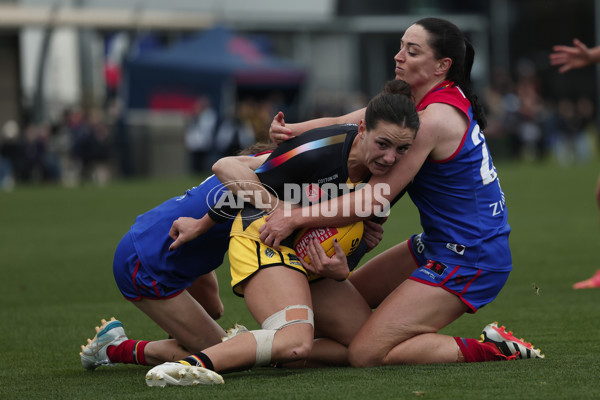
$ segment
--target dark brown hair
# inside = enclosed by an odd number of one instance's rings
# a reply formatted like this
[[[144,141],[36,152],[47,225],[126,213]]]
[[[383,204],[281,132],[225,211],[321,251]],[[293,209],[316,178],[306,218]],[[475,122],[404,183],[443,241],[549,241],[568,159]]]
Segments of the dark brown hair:
[[[385,121],[417,131],[420,124],[417,111],[413,101],[410,87],[404,80],[391,80],[386,83],[383,90],[368,103],[365,115],[365,122],[367,130],[373,129],[379,121]]]
[[[487,120],[484,113],[483,107],[478,98],[472,91],[471,82],[471,72],[475,54],[473,46],[458,27],[452,23],[446,20],[437,18],[425,18],[414,23],[423,27],[429,34],[429,40],[428,44],[433,50],[437,59],[447,57],[452,60],[452,64],[447,74],[447,79],[456,83],[461,89],[472,105],[474,118],[478,123],[481,129],[485,128],[487,124]]]

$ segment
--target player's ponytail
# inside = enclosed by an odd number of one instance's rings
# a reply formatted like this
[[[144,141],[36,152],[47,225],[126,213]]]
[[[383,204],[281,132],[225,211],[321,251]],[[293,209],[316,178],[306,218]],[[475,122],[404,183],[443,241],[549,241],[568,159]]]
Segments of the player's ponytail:
[[[471,72],[474,61],[475,52],[471,43],[464,37],[465,45],[465,53],[463,77],[462,82],[457,82],[471,103],[473,109],[474,119],[476,119],[482,131],[487,125],[487,119],[485,115],[483,107],[476,94],[473,92],[471,82]]]

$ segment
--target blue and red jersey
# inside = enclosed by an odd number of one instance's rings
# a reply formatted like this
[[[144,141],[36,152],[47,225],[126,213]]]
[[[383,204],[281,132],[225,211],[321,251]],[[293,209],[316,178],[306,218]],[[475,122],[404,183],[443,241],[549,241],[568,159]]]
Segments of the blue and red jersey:
[[[458,86],[446,80],[427,94],[417,105],[418,112],[435,103],[444,103],[455,107],[467,117],[469,125],[456,152],[444,160],[427,159],[408,188],[408,193],[420,212],[421,224],[424,231],[421,239],[426,243],[427,259],[494,271],[509,271],[513,268],[508,239],[510,227],[507,221],[507,212],[505,198],[482,131],[473,116],[472,105]]]

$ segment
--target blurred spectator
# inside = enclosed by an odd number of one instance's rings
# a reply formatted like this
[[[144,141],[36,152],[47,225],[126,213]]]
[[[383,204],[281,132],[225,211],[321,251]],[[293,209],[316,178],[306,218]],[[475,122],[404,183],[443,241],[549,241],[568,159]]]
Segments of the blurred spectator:
[[[9,120],[3,125],[0,138],[0,188],[5,191],[12,191],[15,185],[15,171],[20,150],[19,147],[19,126],[14,120]]]
[[[74,161],[72,155],[73,137],[70,125],[71,121],[71,110],[65,109],[62,114],[60,120],[53,126],[52,131],[50,148],[57,158],[61,184],[67,187],[74,187],[79,181],[79,173],[77,165]]]
[[[90,181],[98,185],[103,185],[107,183],[110,178],[111,145],[109,131],[104,121],[102,112],[98,110],[93,110],[89,112],[83,112],[79,110],[73,110],[70,115],[70,126],[72,138],[72,149],[71,154],[76,167],[77,182]]]
[[[23,156],[19,179],[25,182],[39,182],[45,179],[46,174],[44,162],[47,149],[48,137],[48,132],[43,125],[30,124],[26,126],[23,139]]]
[[[252,109],[248,99],[236,105],[232,115],[222,121],[217,131],[215,147],[221,157],[236,154],[241,150],[250,146],[256,142],[255,132],[254,132],[251,121],[248,117],[248,115],[243,112],[248,109]]]
[[[208,98],[203,97],[197,100],[195,107],[190,116],[184,136],[185,146],[188,152],[190,159],[190,169],[192,173],[200,173],[211,170],[212,164],[214,148],[214,138],[217,122],[217,115]]]
[[[91,135],[91,128],[88,122],[86,113],[79,109],[73,109],[69,116],[69,126],[71,133],[72,140],[71,155],[75,169],[75,181],[77,184],[84,180],[89,176],[90,162],[90,158],[89,139]]]
[[[258,101],[249,98],[243,100],[238,103],[238,118],[242,121],[248,123],[254,135],[254,140],[257,142],[266,142],[270,141],[268,133],[273,113],[272,103],[268,100]]]
[[[592,154],[593,142],[587,132],[591,120],[593,120],[593,105],[589,99],[581,98],[575,102],[567,98],[563,98],[558,101],[557,112],[557,119],[558,133],[555,148],[557,159],[561,165],[569,165],[573,163],[580,163],[589,160]]]
[[[89,139],[90,163],[90,177],[93,183],[99,186],[103,186],[108,183],[112,175],[110,166],[112,145],[109,130],[104,121],[104,114],[99,110],[93,110],[90,114],[91,135]]]
[[[129,131],[126,122],[126,112],[120,100],[116,99],[109,107],[107,111],[107,122],[111,127],[110,135],[113,143],[113,154],[120,176],[125,177],[129,177],[134,174],[134,170],[132,158],[132,146]]]
[[[539,160],[543,157],[545,150],[544,132],[542,128],[542,122],[545,115],[543,103],[542,99],[538,92],[535,83],[528,79],[521,79],[517,84],[516,95],[510,95],[506,96],[503,102],[506,108],[506,113],[501,125],[504,132],[508,135],[509,145],[512,154],[517,157],[532,160]]]
[[[594,156],[594,150],[596,147],[596,141],[598,133],[595,116],[595,104],[590,98],[582,97],[576,101],[576,109],[581,121],[580,128],[581,137],[576,146],[576,153],[580,162],[588,161],[590,159]]]
[[[515,85],[509,73],[503,68],[497,67],[492,70],[490,86],[486,90],[484,96],[486,108],[486,115],[488,119],[488,124],[486,128],[486,137],[499,137],[503,136],[503,122],[506,117],[507,112],[516,112],[518,108],[518,99],[515,93]]]

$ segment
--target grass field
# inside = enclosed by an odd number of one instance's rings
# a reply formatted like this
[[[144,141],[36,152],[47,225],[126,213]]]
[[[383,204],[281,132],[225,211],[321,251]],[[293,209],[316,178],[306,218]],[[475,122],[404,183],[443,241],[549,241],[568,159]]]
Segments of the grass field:
[[[443,332],[453,335],[478,337],[484,325],[495,320],[532,342],[546,354],[546,359],[497,363],[387,367],[367,369],[335,368],[312,370],[286,370],[265,368],[225,375],[226,384],[218,387],[148,388],[143,381],[147,367],[121,365],[89,372],[81,367],[78,352],[87,337],[92,337],[100,318],[114,316],[123,322],[130,339],[163,339],[166,335],[118,293],[111,273],[114,248],[137,215],[200,181],[192,178],[114,182],[106,188],[84,187],[69,189],[48,186],[18,187],[12,193],[0,193],[0,399],[62,398],[67,399],[163,399],[167,398],[256,399],[482,399],[600,399],[599,371],[600,290],[572,291],[571,283],[587,278],[599,267],[599,222],[593,194],[599,170],[596,163],[564,168],[551,164],[497,164],[508,206],[515,269],[497,300],[474,315],[466,315]],[[420,230],[416,211],[407,197],[393,209],[380,250]],[[231,294],[227,266],[219,269],[221,291],[226,310],[220,323],[226,328],[237,322],[256,328],[242,300]]]

